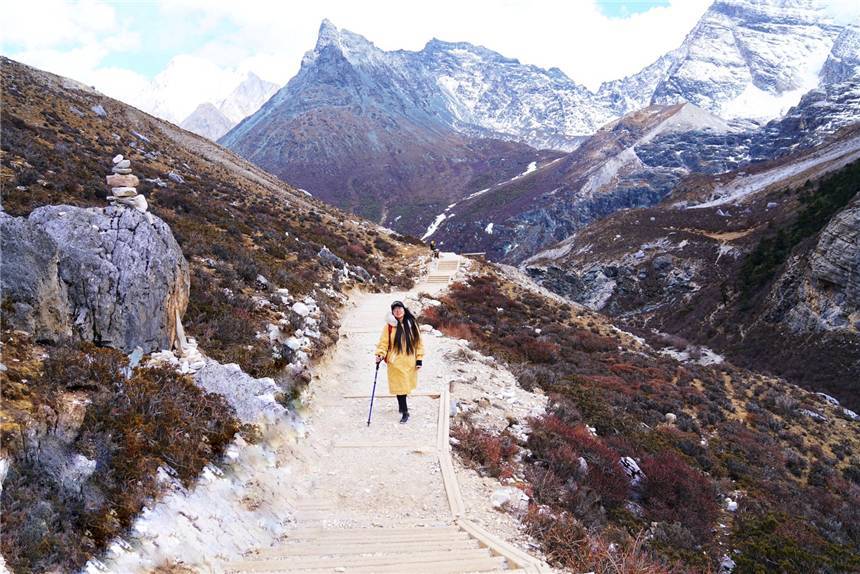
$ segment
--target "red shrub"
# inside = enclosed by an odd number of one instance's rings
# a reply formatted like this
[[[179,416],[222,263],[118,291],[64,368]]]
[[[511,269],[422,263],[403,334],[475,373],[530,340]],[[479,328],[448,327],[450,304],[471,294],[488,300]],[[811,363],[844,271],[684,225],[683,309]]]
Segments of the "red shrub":
[[[627,499],[629,486],[628,480],[620,464],[618,453],[608,447],[599,439],[595,437],[582,425],[570,426],[557,417],[552,415],[532,421],[532,432],[528,443],[534,454],[547,462],[550,469],[564,481],[573,479],[591,488],[600,495],[603,504],[610,507],[620,505]],[[585,460],[587,469],[583,477],[580,458]]]
[[[482,468],[491,476],[498,477],[512,474],[510,468],[512,459],[520,449],[511,435],[504,431],[497,436],[470,424],[460,424],[451,428],[451,435],[459,441],[457,449],[468,464]]]
[[[711,537],[711,529],[717,517],[718,511],[715,485],[708,477],[688,465],[674,453],[665,452],[658,455],[645,458],[640,466],[646,478],[643,482],[643,499],[649,518],[656,521],[679,522],[700,538],[707,539]]]
[[[534,363],[554,363],[558,360],[560,348],[557,344],[538,340],[533,338],[527,337],[522,343],[521,350],[529,360]]]

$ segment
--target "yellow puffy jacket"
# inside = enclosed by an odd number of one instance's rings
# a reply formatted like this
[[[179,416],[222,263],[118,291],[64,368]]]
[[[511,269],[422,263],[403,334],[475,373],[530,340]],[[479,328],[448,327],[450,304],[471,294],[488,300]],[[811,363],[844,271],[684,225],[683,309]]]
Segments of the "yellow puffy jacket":
[[[386,359],[389,390],[390,394],[397,395],[408,394],[417,387],[417,368],[416,361],[423,360],[424,352],[423,343],[420,336],[415,343],[414,354],[397,353],[394,342],[396,327],[386,324],[383,328],[375,354]]]

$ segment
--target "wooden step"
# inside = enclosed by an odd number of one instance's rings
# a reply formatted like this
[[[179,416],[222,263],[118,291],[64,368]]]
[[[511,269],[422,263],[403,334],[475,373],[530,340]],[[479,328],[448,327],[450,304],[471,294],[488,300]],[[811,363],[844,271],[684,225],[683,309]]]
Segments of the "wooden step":
[[[331,533],[338,534],[342,532],[353,532],[357,531],[367,533],[377,533],[381,535],[412,533],[431,533],[435,534],[448,533],[458,533],[463,531],[457,526],[426,527],[406,526],[401,527],[375,527],[353,528],[297,528],[286,530],[284,535],[292,537],[298,537],[311,535],[316,536],[324,536]]]
[[[402,565],[441,561],[483,559],[492,557],[491,552],[485,548],[444,552],[417,552],[406,555],[400,554],[395,554],[373,557],[352,556],[346,557],[325,557],[313,556],[255,560],[252,555],[244,560],[233,562],[227,565],[227,570],[240,570],[248,572],[257,572],[275,570],[285,567],[306,569],[321,568],[329,568],[333,570],[339,567]]]
[[[374,534],[365,534],[347,531],[339,535],[293,537],[288,535],[279,547],[285,547],[291,544],[296,544],[301,542],[322,544],[335,543],[345,543],[349,544],[360,543],[372,543],[377,542],[400,543],[419,542],[423,541],[430,542],[467,540],[471,538],[466,532],[429,534],[389,534],[385,536]]]
[[[448,541],[425,541],[394,543],[382,541],[355,544],[321,541],[323,542],[297,542],[259,551],[257,556],[264,557],[291,556],[373,554],[377,553],[381,554],[429,551],[465,550],[482,547],[480,543],[474,539],[463,539]]]
[[[477,572],[485,572],[504,569],[506,562],[503,557],[498,556],[486,558],[459,560],[439,560],[431,562],[415,563],[407,563],[401,562],[387,565],[343,566],[337,567],[345,569],[338,571],[350,574],[402,574],[407,572],[411,574],[459,574]],[[270,568],[263,571],[296,574],[331,574],[335,569],[331,567],[313,568],[294,568],[285,560],[284,568]],[[259,572],[261,571],[237,570],[231,572]]]

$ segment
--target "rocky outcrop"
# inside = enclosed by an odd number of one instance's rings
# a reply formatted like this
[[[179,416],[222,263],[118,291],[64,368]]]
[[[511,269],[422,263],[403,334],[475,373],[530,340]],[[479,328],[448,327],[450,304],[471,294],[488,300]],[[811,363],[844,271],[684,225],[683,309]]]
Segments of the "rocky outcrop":
[[[28,331],[43,339],[55,340],[67,335],[130,352],[139,345],[145,352],[171,347],[174,343],[177,317],[181,317],[187,307],[189,291],[189,267],[167,224],[154,216],[151,224],[144,213],[119,207],[85,209],[61,205],[38,208],[26,219],[3,216],[3,298],[15,311],[8,319],[14,327]]]
[[[798,301],[787,313],[785,320],[791,329],[797,333],[843,330],[855,331],[860,330],[860,201],[855,201],[853,205],[836,215],[821,234],[816,247],[809,257],[808,270],[799,282]]]
[[[654,205],[678,188],[690,174],[716,174],[753,167],[763,162],[781,159],[801,150],[814,148],[838,136],[838,132],[855,126],[860,109],[860,80],[853,80],[811,91],[783,117],[758,128],[741,130],[692,105],[654,106],[632,113],[602,129],[583,143],[578,149],[557,160],[539,164],[536,170],[523,177],[490,186],[485,192],[458,202],[455,209],[449,209],[434,236],[445,248],[457,251],[484,251],[490,259],[518,263],[581,229],[591,222],[623,209]],[[489,223],[493,224],[492,233],[484,232]]]

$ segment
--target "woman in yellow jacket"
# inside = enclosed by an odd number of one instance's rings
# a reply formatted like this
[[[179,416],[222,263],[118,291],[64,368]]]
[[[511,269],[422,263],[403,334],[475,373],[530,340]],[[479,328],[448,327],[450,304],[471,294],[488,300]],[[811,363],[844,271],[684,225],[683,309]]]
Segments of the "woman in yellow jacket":
[[[400,423],[406,423],[409,418],[406,396],[417,387],[417,372],[422,366],[424,351],[416,319],[401,301],[394,301],[391,306],[391,312],[381,334],[376,351],[376,363],[386,360],[387,366],[389,392],[397,396],[401,418]]]

